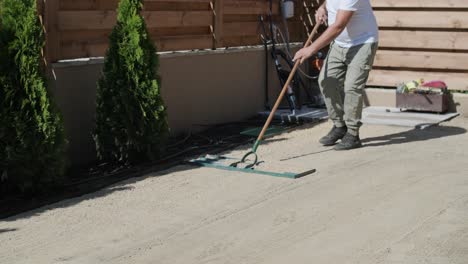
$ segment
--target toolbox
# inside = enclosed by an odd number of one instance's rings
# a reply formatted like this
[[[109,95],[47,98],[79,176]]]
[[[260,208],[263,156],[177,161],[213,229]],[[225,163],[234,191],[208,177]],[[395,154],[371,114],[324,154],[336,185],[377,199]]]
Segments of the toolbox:
[[[396,107],[402,109],[418,111],[424,111],[431,112],[444,113],[448,111],[449,105],[449,99],[448,94],[426,94],[396,93]]]
[[[420,111],[429,112],[444,113],[448,111],[449,107],[449,95],[448,90],[444,82],[438,81],[436,82],[432,82],[413,85],[415,87],[412,87],[405,83],[406,87],[401,88],[397,89],[396,98],[396,107],[405,110]],[[411,87],[408,89],[406,88]]]

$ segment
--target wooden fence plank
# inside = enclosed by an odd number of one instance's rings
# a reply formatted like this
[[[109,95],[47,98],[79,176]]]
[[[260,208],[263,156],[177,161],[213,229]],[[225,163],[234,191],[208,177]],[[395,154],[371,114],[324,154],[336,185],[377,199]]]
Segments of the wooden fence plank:
[[[372,0],[372,6],[379,8],[383,7],[404,8],[456,8],[468,8],[468,1],[464,0]]]
[[[214,0],[213,12],[214,12],[212,28],[213,38],[212,48],[214,49],[222,47],[222,40],[224,32],[224,24],[223,24],[225,12],[225,0]]]
[[[393,50],[379,50],[376,55],[374,66],[384,67],[419,68],[435,69],[466,70],[468,71],[468,53],[431,52],[407,51]]]
[[[224,14],[223,17],[223,21],[224,23],[235,22],[258,22],[259,20],[259,15],[254,14],[248,15],[230,14],[232,15]]]
[[[46,33],[47,31],[46,27],[45,14],[45,4],[44,0],[38,0],[36,3],[37,13],[40,25],[43,33],[45,37],[47,37]],[[43,70],[47,70],[48,65],[48,61],[46,53],[47,46],[43,46],[45,47],[41,47],[41,57],[42,63],[41,61],[41,66]]]
[[[252,14],[267,14],[269,11],[269,1],[256,1],[234,0],[226,0],[224,6],[224,12],[226,15],[241,14],[247,15]],[[272,6],[272,14],[279,14],[279,4],[275,1]]]
[[[230,46],[255,45],[260,43],[259,36],[258,15],[269,13],[269,0],[144,0],[143,15],[147,25],[150,36],[162,45],[163,50],[183,48],[190,49],[189,40],[193,41],[194,48],[210,48],[206,46],[207,36],[211,35],[212,43],[211,48],[223,47],[226,42]],[[63,37],[57,41],[57,52],[64,52],[63,56],[57,56],[57,59],[68,58],[72,56],[90,56],[102,53],[108,41],[108,36],[116,21],[116,10],[119,0],[49,0],[58,2],[59,11],[55,18],[57,22],[57,37]],[[302,24],[298,24],[299,16],[289,20],[291,35],[303,31]],[[279,14],[279,2],[273,2],[273,15]],[[303,7],[298,1],[295,10],[298,15]],[[301,26],[301,30],[294,30],[297,25]],[[218,10],[212,10],[211,5]],[[290,39],[297,39],[292,35]],[[222,35],[227,32],[226,38]],[[314,0],[304,0],[309,2]],[[227,29],[223,28],[227,24]]]
[[[468,32],[464,31],[468,26],[468,12],[462,9],[468,8],[468,1],[464,0],[372,0],[373,7],[377,9],[375,13],[381,29],[379,33],[379,45],[380,49],[377,53],[374,65],[378,69],[372,70],[368,81],[368,85],[387,86],[394,86],[399,83],[421,78],[428,80],[440,79],[445,81],[452,90],[468,90],[468,73],[460,73],[460,71],[468,71],[468,52],[463,52],[468,50]],[[398,28],[407,29],[415,28],[413,30],[398,30]],[[385,50],[385,48],[392,48],[392,50]],[[409,71],[412,67],[415,71]]]
[[[60,10],[96,10],[98,6],[97,4],[98,2],[94,0],[82,0],[78,1],[74,0],[61,0],[59,4]]]
[[[260,37],[258,36],[250,35],[248,36],[227,36],[223,37],[222,42],[223,46],[226,47],[249,46],[247,45],[258,45],[259,42],[260,44]]]
[[[411,71],[385,70],[375,70],[377,69],[371,71],[367,84],[371,86],[391,86],[393,87],[403,82],[407,82],[421,78],[428,81],[431,80],[442,80],[447,83],[450,90],[468,90],[468,73],[457,73],[435,72]]]
[[[105,29],[103,30],[79,30],[61,31],[61,45],[71,45],[74,43],[80,43],[80,45],[84,43],[108,43],[108,38],[111,32],[111,29]]]
[[[211,10],[210,7],[210,3],[208,2],[173,2],[167,1],[169,2],[145,2],[143,9],[145,11],[206,11]]]
[[[168,37],[154,38],[158,51],[167,51],[199,49],[204,49],[211,48],[212,39],[210,35],[200,35],[198,36],[186,36]],[[61,59],[69,59],[91,57],[97,57],[104,56],[108,46],[108,41],[84,41],[82,42],[69,42],[63,43],[61,47],[62,51],[62,55]]]
[[[78,2],[71,0],[62,0],[61,5],[62,10],[58,16],[61,31],[64,38],[61,42],[61,46],[64,50],[64,57],[77,56],[94,56],[104,51],[103,47],[107,44],[107,39],[111,29],[115,24],[116,14],[113,9],[117,7],[117,0],[82,0]],[[161,46],[160,50],[177,49],[190,49],[190,42],[196,48],[207,48],[207,32],[216,21],[212,11],[148,11],[148,7],[153,10],[159,8],[173,9],[184,8],[193,8],[193,3],[209,4],[208,0],[176,0],[174,4],[173,0],[146,0],[146,10],[142,12],[148,27],[149,32],[153,39]],[[227,7],[227,12],[218,10],[218,15],[219,24],[215,33],[219,35],[219,41],[214,46],[223,47],[222,38],[224,24],[223,19],[225,13],[232,17],[256,16],[252,23],[244,23],[240,22],[237,26],[231,25],[231,31],[228,24],[228,29],[234,37],[238,37],[239,45],[259,43],[257,30],[258,26],[257,13],[266,13],[269,7],[267,1],[216,0],[223,8]],[[273,8],[278,11],[278,3]],[[205,8],[205,6],[197,6],[196,8]],[[176,35],[181,37],[176,38],[170,37]],[[182,6],[174,6],[178,3]]]
[[[389,27],[412,28],[436,28],[440,29],[444,28],[451,29],[468,29],[468,17],[467,12],[429,11],[375,11],[378,23],[380,27]]]
[[[153,37],[172,36],[182,36],[187,35],[191,36],[196,35],[206,35],[211,34],[210,28],[207,26],[199,26],[197,27],[178,27],[148,28],[148,30],[149,34]]]
[[[379,47],[404,48],[414,48],[437,49],[441,49],[464,50],[468,50],[468,32],[445,32],[423,31],[409,31],[387,30],[381,30],[379,33]]]
[[[212,24],[212,19],[213,15],[211,11],[147,11],[142,12],[145,19],[146,23],[149,28],[156,27],[173,27],[196,26],[208,26]]]
[[[60,30],[65,30],[86,29],[90,30],[99,29],[110,29],[116,24],[116,11],[60,11],[58,15]],[[189,26],[197,26],[210,25],[212,22],[212,13],[209,11],[195,11],[191,12],[181,11],[145,11],[141,13],[144,17],[148,27],[166,27]]]
[[[108,43],[108,38],[111,32],[111,30],[104,29],[106,30],[79,30],[63,31],[61,38],[61,46],[79,46],[91,44],[104,43]],[[209,33],[209,29],[205,28],[195,27],[190,27],[186,28],[161,28],[149,29],[148,31],[152,39],[158,39],[166,37],[182,37],[181,40],[185,36],[189,36],[193,38],[198,35],[204,39]]]
[[[100,57],[104,56],[108,46],[108,42],[104,43],[72,43],[61,46],[62,54],[61,60],[81,58],[96,57]]]
[[[61,57],[60,50],[60,46],[59,21],[57,17],[59,10],[59,0],[47,0],[45,3],[44,17],[45,16],[44,22],[46,30],[46,55],[48,63],[57,61]]]
[[[224,30],[223,32],[224,36],[246,36],[259,35],[261,29],[259,23],[257,22],[235,22],[231,23],[224,23]]]
[[[60,0],[60,10],[73,10],[77,11],[78,10],[111,10],[115,11],[118,5],[119,1],[120,0],[65,0]]]
[[[206,35],[204,36],[191,36],[169,37],[163,37],[155,39],[158,51],[169,51],[181,50],[204,49],[208,49],[212,47],[212,35]]]
[[[89,30],[100,29],[110,29],[115,25],[116,21],[116,11],[60,11],[58,15],[60,30],[68,30],[85,29]]]
[[[156,11],[163,11],[186,10],[194,11],[201,10],[208,10],[210,1],[209,0],[199,1],[182,1],[166,0],[164,1],[144,1],[143,10]],[[60,0],[60,10],[65,11],[71,11],[86,10],[115,11],[118,6],[118,0],[82,0],[78,1],[74,0]]]

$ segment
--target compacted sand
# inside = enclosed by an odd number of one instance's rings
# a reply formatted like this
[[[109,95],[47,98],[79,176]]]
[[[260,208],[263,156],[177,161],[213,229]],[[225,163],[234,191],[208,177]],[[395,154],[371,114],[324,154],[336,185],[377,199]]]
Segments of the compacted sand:
[[[318,169],[315,174],[296,180],[184,166],[119,183],[96,193],[58,203],[0,221],[0,263],[10,264],[19,263],[84,263],[150,263],[163,264],[230,263],[234,264],[251,263],[314,263],[413,264],[426,263],[437,264],[468,264],[468,133],[468,119],[458,118],[437,127],[417,131],[401,127],[363,126],[362,135],[366,148],[339,153],[318,145],[317,140],[331,128],[328,123],[271,138],[259,150],[260,157],[268,164]],[[241,156],[249,146],[231,152],[231,156]]]

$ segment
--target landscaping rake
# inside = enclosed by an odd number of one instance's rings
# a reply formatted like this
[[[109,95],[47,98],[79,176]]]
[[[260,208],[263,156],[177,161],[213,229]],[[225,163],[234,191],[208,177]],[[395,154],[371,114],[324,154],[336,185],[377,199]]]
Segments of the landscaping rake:
[[[269,126],[273,119],[274,115],[278,108],[300,64],[300,61],[296,61],[290,73],[288,78],[283,87],[266,121],[251,150],[243,156],[241,160],[233,162],[232,158],[214,155],[207,155],[201,158],[190,160],[190,163],[202,166],[226,170],[237,171],[260,174],[278,177],[293,178],[299,178],[317,171],[315,169],[307,170],[300,172],[275,172],[256,169],[257,166],[261,163],[258,160],[257,150]],[[306,47],[310,45],[319,28],[320,24],[316,23],[304,46]]]

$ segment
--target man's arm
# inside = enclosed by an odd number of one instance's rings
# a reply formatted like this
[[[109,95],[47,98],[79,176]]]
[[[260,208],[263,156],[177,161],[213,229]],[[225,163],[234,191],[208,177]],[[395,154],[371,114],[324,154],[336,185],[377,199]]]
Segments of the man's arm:
[[[316,40],[312,43],[309,47],[303,48],[296,53],[294,57],[293,61],[300,60],[301,64],[307,59],[324,47],[328,45],[343,31],[350,20],[355,11],[342,10],[338,10],[336,20],[334,24],[330,25],[326,31]]]
[[[324,1],[321,6],[317,9],[315,16],[315,19],[317,23],[325,24],[327,21],[328,17],[327,12],[328,14],[326,7],[326,1]]]

